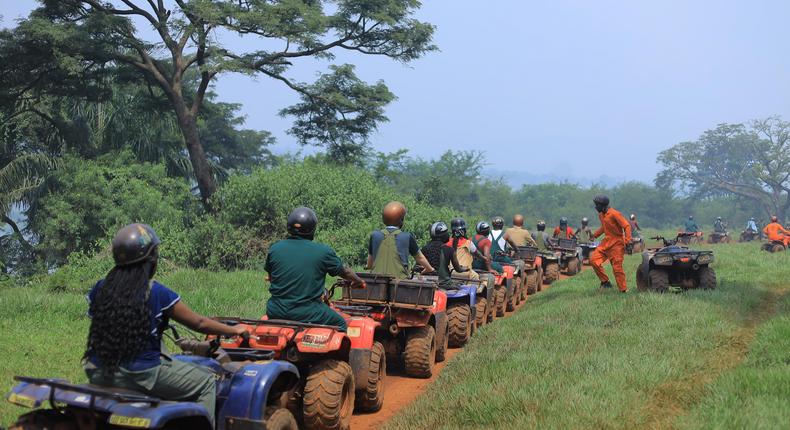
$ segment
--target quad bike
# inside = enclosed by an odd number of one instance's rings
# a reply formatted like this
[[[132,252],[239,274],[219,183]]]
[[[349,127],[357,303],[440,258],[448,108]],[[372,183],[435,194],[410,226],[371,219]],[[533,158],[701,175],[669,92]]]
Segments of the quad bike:
[[[521,246],[516,251],[516,258],[524,261],[524,288],[522,288],[522,300],[526,300],[527,296],[534,294],[542,289],[543,270],[542,265],[542,259],[538,254],[538,248],[531,246]]]
[[[697,251],[684,246],[678,245],[679,240],[684,233],[680,233],[675,240],[668,240],[660,236],[652,237],[651,239],[662,241],[663,247],[650,248],[642,254],[643,260],[636,273],[637,286],[640,291],[648,290],[662,293],[668,291],[670,285],[679,287],[683,289],[699,288],[706,289],[715,289],[717,285],[715,270],[709,265],[714,261],[713,251]]]
[[[756,240],[759,240],[761,236],[759,232],[758,231],[750,230],[746,230],[742,231],[739,238],[739,242],[748,242]]]
[[[675,240],[679,243],[685,245],[696,244],[700,244],[704,242],[704,237],[703,232],[699,231],[700,232],[690,232],[678,231],[677,237]]]
[[[273,360],[273,351],[238,348],[232,352],[221,349],[218,339],[202,342],[180,339],[175,341],[186,354],[173,356],[174,360],[189,362],[202,367],[214,374],[217,381],[216,416],[211,418],[203,406],[195,402],[169,401],[129,390],[86,384],[72,384],[62,379],[37,378],[17,376],[13,378],[20,383],[13,387],[7,398],[10,403],[35,410],[21,416],[10,428],[22,430],[59,429],[63,430],[121,428],[212,430],[211,421],[215,421],[217,430],[279,429],[297,430],[297,422],[286,406],[288,397],[300,383],[300,373],[296,366],[286,361]]]
[[[626,253],[630,255],[643,252],[645,248],[644,240],[640,237],[632,237],[630,244],[631,245],[626,247]]]
[[[582,251],[575,238],[569,239],[560,238],[558,239],[549,239],[549,248],[555,251],[559,254],[559,261],[560,271],[569,276],[573,276],[577,274],[581,271],[582,261]]]
[[[485,272],[478,272],[479,279],[471,279],[467,276],[463,274],[452,274],[452,279],[461,285],[475,288],[474,320],[475,329],[479,328],[488,323],[488,316],[493,315],[496,304],[495,299],[496,292],[495,287],[495,278],[492,274]],[[452,318],[449,314],[448,309],[448,318],[451,322],[452,327]],[[453,343],[452,338],[449,343]],[[448,293],[448,301],[449,299],[449,290]],[[453,332],[451,327],[450,332]]]
[[[360,277],[366,281],[367,289],[352,289],[346,283],[335,284],[342,287],[342,297],[333,302],[333,306],[340,311],[356,318],[372,318],[378,324],[372,329],[367,329],[365,335],[383,345],[387,361],[395,365],[402,365],[407,376],[418,378],[427,378],[433,376],[434,364],[445,359],[449,339],[448,308],[448,294],[440,289],[435,281],[416,276],[411,279],[397,279],[390,276],[359,273]],[[349,335],[358,334],[349,327]]]
[[[552,250],[539,250],[538,254],[541,258],[541,264],[543,276],[542,283],[546,285],[549,285],[558,280],[560,275],[560,253]]]
[[[773,240],[775,241],[769,241],[761,245],[761,250],[767,251],[773,253],[786,251],[786,248],[783,241]]]
[[[453,283],[453,288],[442,288],[447,296],[447,300],[448,340],[447,342],[449,347],[458,348],[464,346],[469,340],[476,330],[477,326],[477,309],[478,291],[486,281],[474,280],[464,276],[460,273],[452,275]],[[423,276],[421,279],[434,282],[438,282],[438,276]],[[484,308],[487,301],[483,301]]]
[[[524,287],[524,275],[515,261],[512,263],[499,262],[505,270],[505,274],[511,278],[511,281],[509,285],[506,284],[506,294],[504,302],[504,309],[496,316],[503,316],[505,311],[511,312],[518,306],[523,299],[522,299]],[[503,252],[500,252],[496,255],[508,255]],[[511,256],[515,256],[515,252],[511,252]],[[512,276],[510,273],[512,268]]]
[[[582,251],[582,256],[583,264],[590,264],[589,260],[592,253],[595,249],[599,246],[600,242],[596,241],[592,242],[580,244]]]
[[[708,237],[707,243],[710,244],[726,243],[730,243],[731,240],[728,232],[717,232],[713,231]]]

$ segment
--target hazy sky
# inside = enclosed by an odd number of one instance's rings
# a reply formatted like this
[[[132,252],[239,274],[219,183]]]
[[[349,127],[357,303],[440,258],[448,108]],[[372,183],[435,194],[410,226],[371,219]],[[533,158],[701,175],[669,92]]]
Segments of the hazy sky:
[[[386,110],[390,119],[373,138],[374,148],[386,152],[408,147],[413,154],[433,158],[448,149],[477,149],[486,151],[492,168],[544,174],[567,174],[579,177],[596,177],[602,174],[651,181],[657,170],[656,153],[680,141],[695,138],[703,131],[722,122],[738,122],[778,114],[790,120],[790,24],[790,2],[783,0],[727,0],[503,1],[426,0],[418,18],[436,24],[435,42],[441,50],[409,65],[357,55],[344,55],[338,59],[356,64],[358,74],[368,81],[383,79],[399,99]],[[242,103],[248,127],[271,130],[278,138],[277,153],[298,148],[285,132],[290,122],[277,116],[278,110],[296,101],[296,96],[276,81],[223,75],[215,88],[223,101]],[[36,5],[32,0],[0,0],[4,26]],[[307,62],[294,68],[290,76],[302,81],[310,80],[326,65]]]

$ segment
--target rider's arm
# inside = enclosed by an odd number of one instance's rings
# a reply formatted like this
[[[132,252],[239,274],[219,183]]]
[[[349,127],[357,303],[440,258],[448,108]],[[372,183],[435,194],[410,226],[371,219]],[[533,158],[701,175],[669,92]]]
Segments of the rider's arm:
[[[170,317],[182,324],[190,329],[206,334],[233,336],[240,335],[247,330],[241,326],[229,326],[199,314],[193,311],[182,301],[179,301],[168,311]]]
[[[454,271],[458,272],[460,273],[469,271],[469,268],[462,266],[459,262],[457,258],[457,254],[453,251],[451,258],[451,263],[453,267]]]
[[[431,265],[427,259],[422,253],[423,252],[418,252],[414,257],[415,261],[418,265],[422,266],[424,270],[423,269],[424,273],[430,273],[435,271],[436,269]]]
[[[505,233],[504,237],[503,237],[513,250],[515,250],[519,247],[518,246],[512,239],[508,233]]]
[[[350,282],[352,288],[364,287],[365,283],[355,272],[345,265],[343,269],[339,276],[342,278]]]

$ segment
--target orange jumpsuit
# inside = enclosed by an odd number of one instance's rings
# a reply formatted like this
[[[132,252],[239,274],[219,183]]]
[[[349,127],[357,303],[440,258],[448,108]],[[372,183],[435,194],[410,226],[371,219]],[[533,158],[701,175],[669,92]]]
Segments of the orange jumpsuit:
[[[608,260],[610,260],[618,288],[622,291],[627,291],[626,278],[623,267],[623,263],[625,251],[625,245],[631,241],[631,229],[630,225],[620,212],[610,207],[605,213],[599,213],[599,218],[602,226],[593,234],[596,239],[603,234],[606,236],[590,256],[590,263],[601,282],[608,282],[609,280],[602,265]]]
[[[790,245],[790,231],[786,230],[782,225],[777,222],[773,222],[766,225],[763,231],[767,235],[768,240],[773,241],[779,241],[783,243],[786,248]]]
[[[574,232],[572,228],[568,227],[566,227],[566,231],[563,238],[564,238],[568,239],[574,237]],[[553,233],[553,237],[559,237],[562,232],[561,228],[558,226],[554,229]]]

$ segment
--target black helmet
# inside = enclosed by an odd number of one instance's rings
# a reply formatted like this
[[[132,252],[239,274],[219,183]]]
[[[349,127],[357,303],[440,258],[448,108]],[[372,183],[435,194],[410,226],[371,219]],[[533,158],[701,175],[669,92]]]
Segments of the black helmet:
[[[488,223],[484,221],[481,221],[476,224],[476,232],[481,235],[487,235],[490,233],[491,227]]]
[[[463,218],[458,217],[451,220],[451,227],[452,233],[454,237],[465,237],[467,234],[467,224]]]
[[[720,221],[722,220],[722,217],[718,216],[720,217],[717,217],[717,220]]]
[[[539,220],[536,225],[537,230],[540,231],[544,231],[546,226],[546,225],[545,221],[541,220]]]
[[[587,217],[583,217],[581,220],[581,224],[584,226],[586,226],[588,223],[588,219]]]
[[[136,223],[125,226],[117,232],[112,241],[112,251],[115,262],[117,266],[123,266],[141,262],[149,259],[153,260],[158,257],[156,250],[158,246],[161,242],[152,227],[148,225]]]
[[[504,227],[504,218],[500,216],[496,216],[492,218],[492,220],[491,224],[494,229],[499,230],[503,229]]]
[[[608,197],[604,195],[596,195],[593,200],[595,207],[598,212],[605,212],[609,205],[610,201]]]
[[[434,222],[430,227],[430,233],[431,239],[438,239],[444,242],[445,241],[449,240],[449,229],[446,223],[440,221],[438,222]]]
[[[313,210],[307,207],[298,207],[290,213],[287,219],[287,230],[289,234],[296,236],[312,239],[314,236],[318,221],[317,216]]]
[[[568,219],[565,217],[561,217],[559,221],[559,223],[561,226],[563,225],[567,226],[568,222]]]

